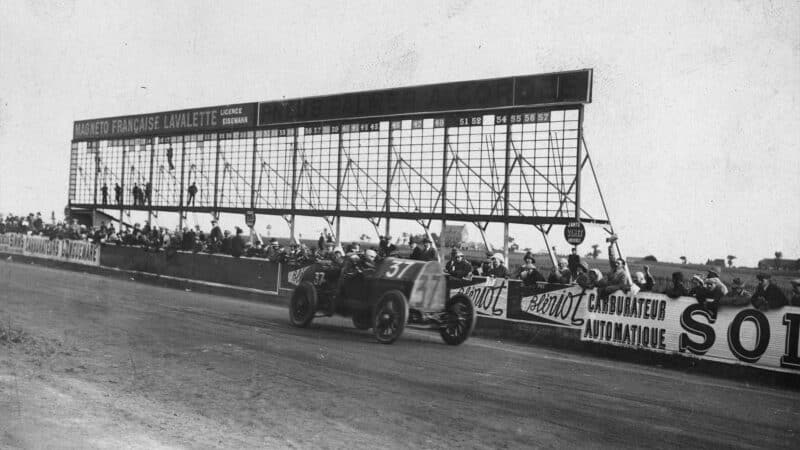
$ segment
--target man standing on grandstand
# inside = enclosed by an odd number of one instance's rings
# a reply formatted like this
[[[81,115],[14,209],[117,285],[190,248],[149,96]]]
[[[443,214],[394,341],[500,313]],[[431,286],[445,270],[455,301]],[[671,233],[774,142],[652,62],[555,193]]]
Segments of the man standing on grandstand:
[[[172,171],[175,169],[173,162],[173,150],[170,144],[167,149],[166,154],[169,166],[169,170]]]
[[[198,191],[198,189],[196,186],[195,182],[193,181],[189,187],[187,191],[188,193],[188,197],[187,201],[186,206],[195,206],[195,197]]]
[[[133,204],[134,206],[138,206],[140,201],[141,190],[138,185],[139,184],[135,183],[133,189],[132,187]]]
[[[148,181],[145,186],[144,192],[144,196],[146,200],[146,205],[151,205],[152,191],[152,182]]]
[[[106,183],[105,182],[101,188],[102,201],[102,205],[107,205],[108,195],[108,187]]]
[[[123,190],[119,183],[116,183],[114,188],[115,192],[115,198],[117,205],[122,205]]]

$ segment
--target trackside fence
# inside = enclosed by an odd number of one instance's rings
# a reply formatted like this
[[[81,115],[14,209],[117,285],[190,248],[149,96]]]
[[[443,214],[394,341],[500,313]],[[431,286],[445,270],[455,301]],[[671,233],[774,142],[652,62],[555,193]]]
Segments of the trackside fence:
[[[91,242],[71,240],[51,239],[39,236],[31,236],[15,233],[0,234],[0,251],[7,253],[38,257],[40,258],[96,266],[100,266],[100,246]]]

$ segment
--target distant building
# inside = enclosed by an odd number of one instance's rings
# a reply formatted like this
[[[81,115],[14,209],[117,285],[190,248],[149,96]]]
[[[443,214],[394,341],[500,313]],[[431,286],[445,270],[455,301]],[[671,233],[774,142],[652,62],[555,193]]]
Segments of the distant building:
[[[469,237],[468,229],[466,225],[446,225],[442,231],[440,245],[444,247],[453,247],[460,248],[462,244],[467,242]]]
[[[796,260],[786,259],[782,258],[779,260],[775,258],[766,258],[768,259],[763,259],[758,262],[758,268],[764,270],[777,270],[775,269],[794,271],[800,271],[800,260]]]

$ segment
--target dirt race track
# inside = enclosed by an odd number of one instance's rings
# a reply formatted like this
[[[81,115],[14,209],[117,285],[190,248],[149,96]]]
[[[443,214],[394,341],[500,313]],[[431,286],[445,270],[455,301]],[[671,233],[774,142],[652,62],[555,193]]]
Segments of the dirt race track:
[[[0,260],[0,448],[214,448],[617,448],[621,447],[708,448],[798,448],[800,421],[800,392],[576,354],[474,338],[459,348],[448,347],[432,332],[411,330],[392,346],[378,345],[369,332],[357,331],[345,320],[321,319],[309,329],[290,328],[285,308]]]

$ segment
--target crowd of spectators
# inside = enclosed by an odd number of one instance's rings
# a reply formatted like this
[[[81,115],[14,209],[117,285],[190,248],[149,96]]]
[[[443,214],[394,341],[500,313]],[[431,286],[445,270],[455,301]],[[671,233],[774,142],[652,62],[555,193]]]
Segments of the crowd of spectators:
[[[390,236],[381,236],[377,246],[363,251],[357,241],[344,248],[335,245],[331,235],[321,235],[316,248],[310,248],[304,243],[292,241],[286,247],[273,237],[267,242],[255,233],[245,237],[241,228],[236,227],[234,232],[222,229],[216,220],[211,220],[211,230],[207,233],[198,225],[177,230],[137,223],[131,227],[123,225],[119,230],[111,223],[93,227],[79,224],[77,220],[56,222],[53,215],[50,221],[45,221],[40,213],[31,213],[26,216],[0,215],[0,233],[17,233],[42,236],[52,239],[67,239],[88,241],[104,245],[132,246],[155,252],[166,251],[168,256],[178,251],[228,254],[237,257],[245,256],[302,266],[318,260],[328,260],[345,266],[349,260],[352,271],[363,267],[372,268],[383,258],[397,256],[426,261],[438,260],[438,255],[430,240],[425,237],[419,244],[411,240],[406,251],[401,252]],[[608,238],[609,271],[605,274],[582,261],[574,249],[570,257],[558,259],[556,266],[545,275],[536,267],[534,255],[529,252],[524,255],[522,265],[511,274],[501,253],[488,252],[482,261],[468,261],[461,250],[453,249],[444,267],[445,272],[455,278],[470,279],[474,276],[520,279],[525,286],[534,288],[543,284],[578,285],[585,289],[597,289],[602,297],[617,291],[653,292],[654,280],[647,265],[629,277],[625,259],[618,257],[615,248],[616,236]],[[753,293],[746,289],[741,279],[735,277],[730,288],[723,282],[716,271],[710,269],[704,276],[694,275],[690,278],[688,287],[683,272],[672,273],[671,285],[662,292],[672,298],[691,296],[706,308],[715,309],[722,305],[746,306],[751,304],[761,310],[773,309],[788,305],[800,305],[800,279],[793,280],[791,296],[787,297],[766,272],[756,275],[758,282]]]

